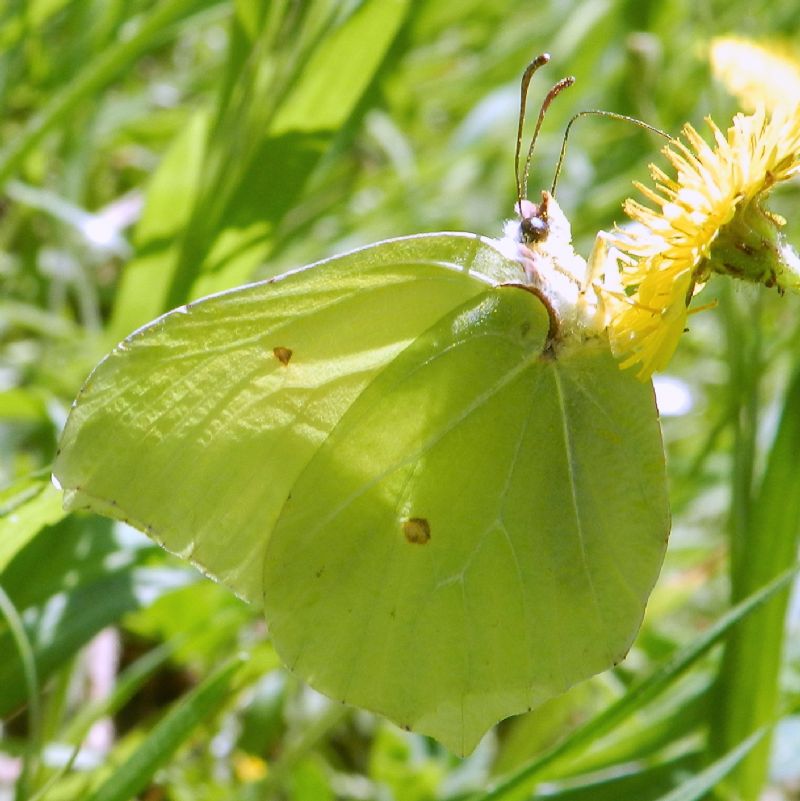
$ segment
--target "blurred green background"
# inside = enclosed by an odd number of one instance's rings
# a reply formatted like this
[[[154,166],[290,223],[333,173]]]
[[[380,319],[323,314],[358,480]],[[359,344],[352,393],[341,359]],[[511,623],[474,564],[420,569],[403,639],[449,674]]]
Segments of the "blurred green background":
[[[708,73],[709,38],[732,32],[763,39],[779,37],[800,50],[800,8],[794,0],[536,2],[532,0],[275,0],[7,0],[0,8],[0,629],[0,799],[373,799],[407,801],[480,797],[586,799],[800,798],[800,608],[791,606],[785,570],[795,564],[800,526],[800,300],[715,279],[706,292],[718,306],[694,317],[668,374],[658,382],[675,520],[667,562],[636,645],[625,663],[527,715],[504,722],[465,761],[376,717],[326,702],[278,666],[262,621],[239,601],[122,525],[87,516],[64,516],[48,470],[69,405],[92,366],[113,344],[149,319],[192,298],[281,272],[381,238],[437,230],[466,230],[497,237],[514,204],[513,153],[522,69],[540,51],[554,56],[532,84],[530,106],[563,74],[578,81],[552,105],[534,157],[530,196],[549,186],[567,120],[577,111],[596,108],[633,115],[676,135],[687,120],[700,129],[708,113],[724,129],[737,106]],[[658,155],[662,141],[633,126],[591,116],[576,125],[559,187],[559,202],[571,219],[578,251],[587,256],[596,232],[622,222],[621,203]],[[772,207],[787,217],[787,239],[800,247],[797,185],[776,191]],[[753,592],[780,574],[784,582],[768,602]]]

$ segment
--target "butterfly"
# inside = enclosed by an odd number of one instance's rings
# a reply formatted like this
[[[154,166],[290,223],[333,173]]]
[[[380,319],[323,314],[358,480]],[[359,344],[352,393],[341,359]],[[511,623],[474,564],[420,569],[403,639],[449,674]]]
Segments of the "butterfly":
[[[536,204],[518,197],[517,217],[501,241],[466,233],[433,233],[388,240],[271,279],[224,292],[175,309],[133,333],[110,352],[91,373],[71,409],[53,470],[67,506],[127,521],[264,612],[275,648],[288,669],[331,698],[381,713],[401,726],[435,737],[457,754],[467,754],[496,721],[527,710],[625,658],[662,563],[669,527],[663,450],[652,386],[619,369],[597,319],[599,305],[583,260],[572,250],[569,222],[547,192]],[[520,115],[531,74],[547,58],[543,55],[525,72]]]

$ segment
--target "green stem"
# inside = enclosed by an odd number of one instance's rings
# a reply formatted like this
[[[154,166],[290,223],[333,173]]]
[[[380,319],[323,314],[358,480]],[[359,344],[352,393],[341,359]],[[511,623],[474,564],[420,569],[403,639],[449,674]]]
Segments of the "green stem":
[[[753,407],[756,383],[746,388],[742,427],[737,444],[741,449],[737,461],[751,466],[739,465],[739,484],[734,483],[732,543],[732,594],[734,601],[746,596],[778,574],[795,560],[800,540],[800,473],[795,465],[800,448],[800,373],[798,369],[785,394],[782,416],[757,493],[753,493],[742,476],[751,476],[756,422]],[[717,701],[712,714],[710,743],[712,758],[726,752],[730,747],[778,716],[780,712],[780,670],[784,640],[786,609],[789,595],[787,589],[762,608],[733,633],[727,642],[718,677]],[[738,797],[745,801],[755,801],[760,795],[768,774],[770,739],[768,735],[747,757],[731,776],[730,781]]]
[[[39,684],[33,648],[16,608],[4,589],[0,585],[0,610],[5,618],[19,653],[25,679],[28,696],[29,735],[27,739],[27,746],[23,755],[21,772],[16,787],[16,798],[20,800],[28,798],[28,793],[30,777],[34,774],[38,756],[41,749],[41,713],[39,699]]]
[[[733,463],[731,477],[730,545],[732,601],[736,602],[747,595],[740,590],[742,573],[749,570],[747,554],[753,504],[754,467],[759,416],[758,390],[759,386],[760,332],[760,304],[756,303],[744,310],[738,306],[732,282],[726,282],[725,315],[729,370],[728,390],[733,417],[734,433]]]

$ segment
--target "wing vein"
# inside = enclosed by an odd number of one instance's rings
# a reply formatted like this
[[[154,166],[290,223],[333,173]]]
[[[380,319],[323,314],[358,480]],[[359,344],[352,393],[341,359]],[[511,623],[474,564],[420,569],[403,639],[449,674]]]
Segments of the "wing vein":
[[[505,521],[505,505],[511,483],[516,472],[520,455],[534,411],[535,405],[531,403],[516,445],[507,475],[505,485],[500,495],[501,503],[497,521],[510,549],[514,562],[517,579],[519,583],[524,619],[532,620],[528,607],[528,600],[523,572],[516,548]],[[530,628],[525,626],[525,637],[529,662],[531,665],[534,659],[533,644],[530,638]],[[535,397],[538,386],[541,382],[541,373],[531,391],[531,397]],[[562,658],[561,651],[558,658]]]
[[[565,401],[561,375],[558,369],[554,369],[553,373],[561,411],[562,433],[567,459],[566,459],[569,478],[569,486],[573,512],[576,524],[582,565],[592,599],[593,607],[598,622],[603,632],[607,630],[600,608],[596,589],[589,565],[583,522],[578,502],[578,491],[574,467],[574,446],[568,420],[568,415]]]

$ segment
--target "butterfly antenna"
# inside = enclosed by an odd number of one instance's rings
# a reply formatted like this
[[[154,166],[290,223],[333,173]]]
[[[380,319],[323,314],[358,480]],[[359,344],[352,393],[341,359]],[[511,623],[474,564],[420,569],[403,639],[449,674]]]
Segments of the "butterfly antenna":
[[[571,76],[560,79],[549,91],[541,106],[537,121],[528,151],[525,163],[524,174],[522,184],[522,192],[524,197],[527,197],[527,186],[530,166],[535,146],[546,113],[551,103],[560,92],[571,86],[575,83],[575,78]]]
[[[660,129],[636,118],[625,115],[603,110],[584,110],[574,115],[568,123],[565,130],[559,157],[556,167],[550,192],[554,198],[557,184],[565,157],[567,146],[568,138],[572,125],[580,118],[584,116],[592,115],[604,117],[631,123],[639,127],[661,136],[669,141],[673,140],[672,136]]]
[[[543,53],[532,60],[522,75],[518,127],[515,155],[515,174],[518,204],[518,212],[522,215],[522,201],[527,192],[523,193],[523,186],[520,176],[519,164],[528,88],[533,75],[538,69],[549,61],[551,56],[547,53]],[[527,189],[527,165],[526,174],[525,189]]]

